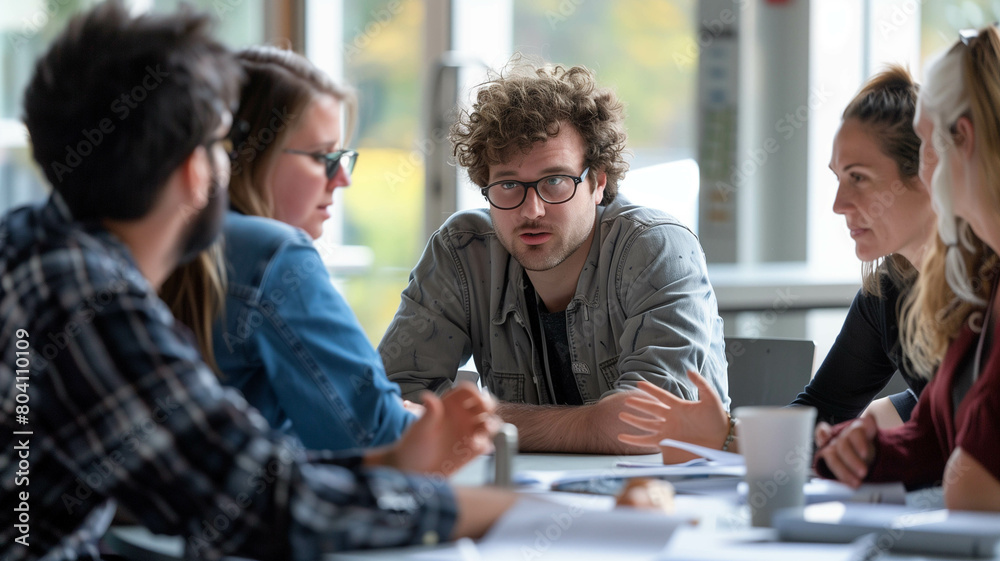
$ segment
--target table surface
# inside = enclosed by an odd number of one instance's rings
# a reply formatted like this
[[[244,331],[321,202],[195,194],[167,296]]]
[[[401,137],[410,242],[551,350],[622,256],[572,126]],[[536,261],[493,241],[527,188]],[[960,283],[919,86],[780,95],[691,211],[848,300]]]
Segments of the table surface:
[[[705,539],[711,539],[715,536],[748,536],[761,539],[774,538],[770,530],[749,529],[747,508],[707,496],[677,496],[677,514],[698,519],[698,527],[684,530],[684,532],[696,532]],[[620,461],[660,463],[661,455],[629,456],[603,456],[568,454],[519,454],[514,461],[514,472],[582,469],[593,470],[607,470],[608,477],[627,473],[629,468],[617,467]],[[111,529],[106,540],[116,551],[135,559],[148,559],[152,561],[171,561],[182,558],[183,542],[180,538],[154,535],[140,527],[117,527]],[[381,550],[345,552],[326,556],[324,561],[370,561],[376,559],[397,559],[404,555],[420,551],[448,547],[444,546],[420,546]],[[452,477],[452,482],[457,485],[481,485],[487,482],[492,469],[492,457],[482,456],[475,459]],[[938,559],[934,557],[891,555],[884,558],[912,561]]]

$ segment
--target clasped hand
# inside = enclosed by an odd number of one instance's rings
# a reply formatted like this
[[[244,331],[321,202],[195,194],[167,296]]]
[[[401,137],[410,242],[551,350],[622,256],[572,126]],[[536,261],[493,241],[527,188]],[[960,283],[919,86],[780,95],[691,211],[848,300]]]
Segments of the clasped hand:
[[[496,403],[491,397],[481,394],[475,385],[463,381],[441,398],[430,392],[425,392],[422,396],[424,412],[410,426],[396,443],[389,447],[369,452],[366,456],[366,463],[373,465],[383,465],[402,470],[446,477],[451,475],[475,457],[492,450],[492,438],[503,422],[495,415]]]
[[[815,439],[817,450],[817,458],[824,461],[827,467],[838,480],[856,489],[867,475],[875,456],[875,440],[878,430],[875,418],[863,415],[834,436],[834,428],[824,422],[818,423],[815,432]]]

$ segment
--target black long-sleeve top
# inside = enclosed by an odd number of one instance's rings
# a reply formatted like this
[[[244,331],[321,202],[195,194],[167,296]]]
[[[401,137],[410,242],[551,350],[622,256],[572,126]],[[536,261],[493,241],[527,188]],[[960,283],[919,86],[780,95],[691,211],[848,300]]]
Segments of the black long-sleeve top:
[[[890,397],[900,416],[904,421],[908,420],[927,381],[912,374],[905,363],[899,338],[897,303],[907,295],[910,286],[898,286],[883,269],[880,273],[881,296],[859,292],[853,302],[837,339],[814,377],[791,404],[817,407],[817,420],[835,424],[858,417],[869,403],[889,382],[894,374],[900,374],[908,386],[908,391]]]

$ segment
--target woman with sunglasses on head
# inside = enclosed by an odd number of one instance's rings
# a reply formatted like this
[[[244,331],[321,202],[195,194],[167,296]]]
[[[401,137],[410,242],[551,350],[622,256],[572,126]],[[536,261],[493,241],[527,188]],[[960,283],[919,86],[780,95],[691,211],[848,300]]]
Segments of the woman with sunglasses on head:
[[[903,345],[917,372],[930,379],[911,420],[901,427],[885,430],[864,419],[842,424],[828,431],[828,438],[818,440],[817,470],[854,486],[863,481],[903,481],[909,488],[943,483],[946,507],[965,510],[1000,510],[1000,359],[1000,300],[997,295],[1000,243],[1000,34],[994,26],[979,32],[963,32],[962,40],[928,66],[926,83],[919,100],[916,130],[921,139],[920,176],[929,183],[938,215],[938,238],[926,256],[920,277],[904,307]]]
[[[225,260],[221,268],[213,267],[206,256],[196,265],[177,272],[164,286],[163,295],[177,317],[195,331],[204,355],[216,367],[223,382],[240,390],[272,427],[297,436],[308,449],[339,450],[371,447],[396,442],[416,417],[404,406],[398,387],[386,378],[383,365],[344,298],[337,292],[312,240],[320,237],[336,189],[350,185],[357,152],[344,149],[343,129],[348,131],[356,113],[353,92],[337,84],[300,55],[271,47],[255,47],[237,54],[246,76],[233,129],[232,174],[229,189],[231,204],[223,230]],[[462,427],[463,411],[470,410],[475,418],[489,403],[468,387],[442,397],[448,423]],[[452,471],[487,447],[466,441],[443,471]],[[440,414],[442,404],[432,397],[433,414]],[[222,283],[218,271],[224,271],[226,279]]]
[[[863,262],[863,286],[852,304],[839,336],[813,379],[791,404],[816,407],[820,421],[837,423],[865,415],[884,427],[900,425],[909,418],[926,381],[912,373],[900,347],[897,309],[916,281],[918,268],[933,230],[934,216],[928,190],[918,177],[919,141],[912,126],[918,88],[904,68],[893,65],[867,82],[843,112],[842,124],[834,140],[830,168],[837,177],[838,185],[833,211],[844,216],[856,245],[856,254]],[[647,395],[633,396],[627,403],[635,413],[623,413],[622,420],[648,432],[641,436],[621,435],[622,440],[633,444],[654,445],[666,435],[686,434],[691,442],[716,448],[737,449],[733,427],[717,396],[706,387],[700,388],[700,401],[688,402],[646,386]],[[907,382],[908,390],[890,397],[871,401],[897,373]],[[696,381],[701,381],[697,374],[690,375]]]

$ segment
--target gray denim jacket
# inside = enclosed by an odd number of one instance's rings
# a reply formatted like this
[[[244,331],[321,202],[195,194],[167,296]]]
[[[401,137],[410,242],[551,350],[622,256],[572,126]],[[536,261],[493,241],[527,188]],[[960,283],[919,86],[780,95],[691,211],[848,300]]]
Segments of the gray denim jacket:
[[[593,403],[608,394],[645,379],[689,400],[698,394],[685,372],[696,370],[717,389],[728,409],[728,382],[722,323],[699,241],[692,232],[664,212],[629,204],[620,194],[612,204],[598,208],[598,229],[566,316],[572,368],[584,403]],[[399,384],[405,398],[414,398],[424,389],[442,393],[452,387],[457,369],[472,356],[484,384],[502,401],[542,404],[554,403],[542,356],[544,343],[533,340],[524,292],[523,269],[497,240],[487,209],[456,212],[432,236],[402,295],[402,302],[379,347],[389,379]]]

